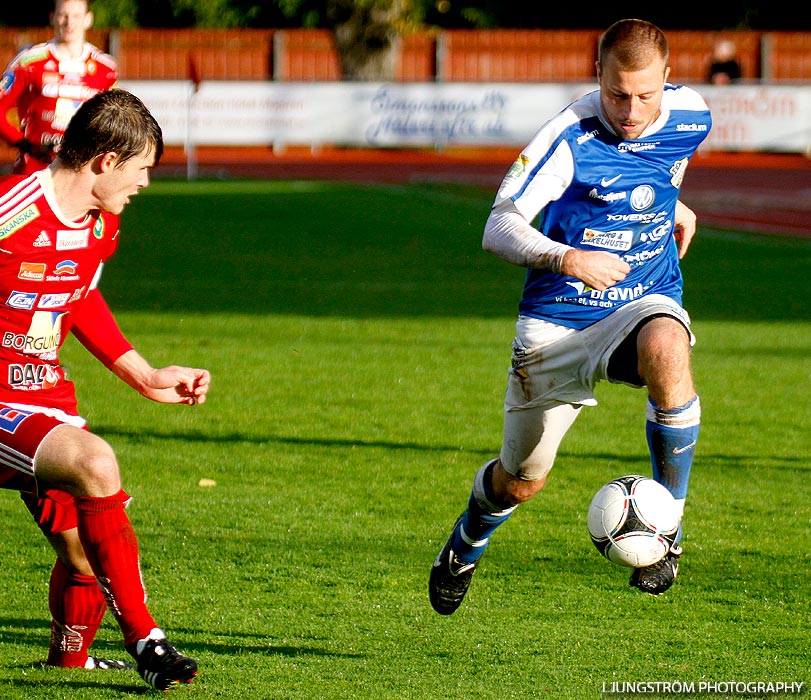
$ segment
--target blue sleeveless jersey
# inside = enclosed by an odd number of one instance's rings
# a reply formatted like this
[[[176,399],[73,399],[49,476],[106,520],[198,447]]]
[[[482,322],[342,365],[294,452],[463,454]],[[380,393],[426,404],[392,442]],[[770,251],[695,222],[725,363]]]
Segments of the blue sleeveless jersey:
[[[711,129],[711,115],[704,100],[693,89],[667,84],[664,91],[660,117],[636,140],[621,140],[601,119],[599,91],[594,91],[577,100],[542,127],[520,155],[501,184],[495,204],[509,198],[530,222],[538,217],[538,231],[554,240],[580,249],[609,251],[620,255],[632,268],[625,280],[604,292],[591,289],[578,279],[536,269],[528,270],[519,309],[522,314],[578,329],[589,326],[622,305],[647,294],[663,294],[681,304],[682,280],[674,234],[675,208],[688,161]]]

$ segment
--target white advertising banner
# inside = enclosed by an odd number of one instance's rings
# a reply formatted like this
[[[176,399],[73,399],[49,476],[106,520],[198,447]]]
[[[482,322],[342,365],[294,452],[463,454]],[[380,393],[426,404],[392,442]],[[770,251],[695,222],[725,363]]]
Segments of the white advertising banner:
[[[811,153],[811,88],[800,86],[754,86],[735,85],[722,87],[698,86],[700,91],[710,107],[713,117],[713,128],[706,142],[705,148],[715,150],[729,150]]]
[[[290,145],[371,147],[524,146],[541,124],[583,93],[596,88],[596,84],[407,83],[366,83],[346,82],[310,83],[202,81],[196,91],[189,81],[121,81],[121,86],[141,97],[160,122],[167,145],[278,146]],[[718,87],[696,86],[712,108],[714,125],[704,148],[714,150],[811,152],[811,87],[742,85]]]

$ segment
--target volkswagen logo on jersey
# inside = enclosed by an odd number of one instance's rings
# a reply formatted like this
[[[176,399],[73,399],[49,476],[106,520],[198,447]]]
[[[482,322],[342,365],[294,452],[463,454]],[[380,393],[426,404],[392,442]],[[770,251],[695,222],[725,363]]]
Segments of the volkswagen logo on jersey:
[[[649,208],[654,204],[655,198],[654,188],[649,185],[642,185],[635,188],[632,192],[630,198],[630,204],[635,211],[643,211]]]

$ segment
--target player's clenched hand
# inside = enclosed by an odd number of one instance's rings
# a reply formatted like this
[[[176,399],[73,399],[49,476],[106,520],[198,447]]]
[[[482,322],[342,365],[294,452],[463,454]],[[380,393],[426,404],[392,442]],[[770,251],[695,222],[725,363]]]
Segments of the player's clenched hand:
[[[120,356],[110,367],[111,371],[146,398],[163,403],[195,405],[205,402],[210,383],[210,374],[207,370],[173,365],[158,369],[152,367],[135,349],[131,349]]]
[[[146,397],[162,403],[182,403],[190,405],[201,404],[205,402],[210,383],[210,374],[207,370],[177,366],[172,365],[164,368],[154,370],[144,383],[143,392]]]
[[[595,290],[602,291],[611,287],[625,279],[631,268],[621,257],[613,253],[602,251],[585,251],[577,248],[566,251],[561,266],[561,274],[577,278]]]

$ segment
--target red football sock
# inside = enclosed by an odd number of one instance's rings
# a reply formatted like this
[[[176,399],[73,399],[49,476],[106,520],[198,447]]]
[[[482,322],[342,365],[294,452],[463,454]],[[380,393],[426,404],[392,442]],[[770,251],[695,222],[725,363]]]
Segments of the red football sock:
[[[89,648],[94,640],[106,609],[105,602],[95,576],[76,573],[71,574],[61,560],[57,559],[51,574],[49,592],[49,605],[52,616],[50,644],[47,664],[60,667],[83,667],[87,661]]]
[[[104,593],[108,608],[113,614],[121,627],[126,648],[133,649],[137,641],[147,636],[157,625],[148,610],[139,562],[137,538],[125,510],[129,496],[122,490],[110,497],[77,497],[76,502],[79,517],[78,527],[79,535],[87,557]]]

